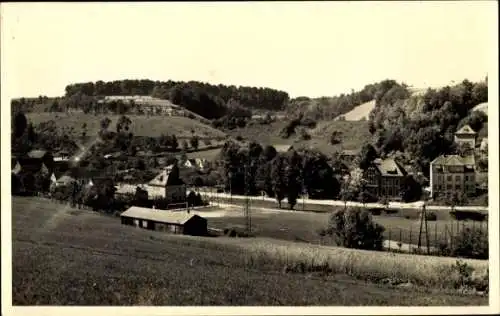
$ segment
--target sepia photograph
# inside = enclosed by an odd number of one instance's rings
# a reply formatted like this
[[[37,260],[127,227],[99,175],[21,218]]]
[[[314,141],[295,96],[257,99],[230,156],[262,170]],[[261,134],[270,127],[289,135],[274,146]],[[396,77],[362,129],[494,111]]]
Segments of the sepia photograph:
[[[498,8],[497,1],[383,1],[205,2],[1,3],[2,293],[2,315],[40,314],[35,305],[52,316],[61,307],[136,307],[131,314],[243,314],[373,313],[386,314],[492,313],[499,312],[498,122]],[[116,316],[128,309],[115,309]]]

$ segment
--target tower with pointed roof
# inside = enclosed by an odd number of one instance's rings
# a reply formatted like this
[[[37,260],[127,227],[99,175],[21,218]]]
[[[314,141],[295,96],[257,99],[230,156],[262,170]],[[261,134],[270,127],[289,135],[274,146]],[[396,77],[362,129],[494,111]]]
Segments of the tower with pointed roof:
[[[457,131],[456,130],[454,140],[456,144],[462,146],[472,149],[474,149],[476,145],[476,140],[477,134],[469,125],[465,125]]]

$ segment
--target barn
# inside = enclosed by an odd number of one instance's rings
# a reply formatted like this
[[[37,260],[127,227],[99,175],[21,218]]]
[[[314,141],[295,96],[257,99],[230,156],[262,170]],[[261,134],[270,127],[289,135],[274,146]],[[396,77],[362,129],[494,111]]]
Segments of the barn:
[[[194,214],[190,214],[187,212],[158,210],[141,207],[133,206],[121,214],[121,224],[134,226],[151,230],[170,232],[171,233],[198,236],[203,236],[207,234],[207,220],[204,218]]]

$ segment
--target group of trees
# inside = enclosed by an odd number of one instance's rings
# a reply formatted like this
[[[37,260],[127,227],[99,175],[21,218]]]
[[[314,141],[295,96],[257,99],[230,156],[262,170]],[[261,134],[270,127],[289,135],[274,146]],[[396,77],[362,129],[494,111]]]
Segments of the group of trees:
[[[243,107],[249,109],[255,108],[271,110],[280,110],[286,107],[289,97],[286,92],[268,88],[258,88],[254,87],[217,85],[194,81],[185,82],[169,81],[164,82],[148,80],[120,80],[108,82],[99,81],[95,82],[79,83],[68,85],[65,89],[66,93],[62,108],[69,108],[73,107],[88,111],[92,110],[97,111],[103,106],[109,107],[109,104],[104,105],[97,102],[100,97],[114,95],[146,95],[168,100],[202,116],[209,119],[217,119],[226,115],[231,102],[237,102]],[[123,102],[116,101],[115,108],[121,114],[125,114],[127,110]]]
[[[288,109],[290,113],[297,115],[300,113],[315,120],[331,120],[350,111],[360,104],[373,100],[380,100],[397,82],[393,80],[384,80],[377,83],[367,85],[359,91],[353,91],[348,94],[342,94],[338,96],[330,97],[324,97],[316,99],[311,99],[307,97],[300,97],[291,100]],[[406,87],[404,84],[402,86]]]
[[[470,112],[472,108],[477,104],[487,101],[487,83],[483,82],[475,83],[465,80],[452,87],[448,86],[437,90],[429,89],[422,97],[416,96],[410,96],[407,87],[403,85],[395,84],[384,94],[377,99],[375,108],[370,115],[370,131],[375,137],[375,145],[382,154],[387,154],[398,151],[406,153],[416,167],[425,173],[428,173],[428,166],[433,159],[442,154],[455,153],[457,149],[454,144],[454,133],[460,127],[466,124],[474,125],[476,131],[482,128],[488,117],[483,113]]]
[[[292,151],[285,153],[277,153],[274,147],[270,146],[263,147],[255,142],[250,143],[248,147],[241,147],[233,142],[227,142],[221,152],[222,179],[226,189],[236,194],[257,195],[261,192],[265,192],[268,196],[275,197],[280,205],[283,199],[287,198],[289,206],[293,208],[299,196],[306,193],[312,198],[335,198],[339,193],[340,185],[326,156],[317,151],[310,150]]]

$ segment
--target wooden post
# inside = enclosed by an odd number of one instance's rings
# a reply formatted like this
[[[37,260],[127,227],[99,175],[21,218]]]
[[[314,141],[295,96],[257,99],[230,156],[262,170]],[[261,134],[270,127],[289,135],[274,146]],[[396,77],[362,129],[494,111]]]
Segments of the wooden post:
[[[412,225],[410,225],[410,229],[409,240],[410,248],[412,244]]]

